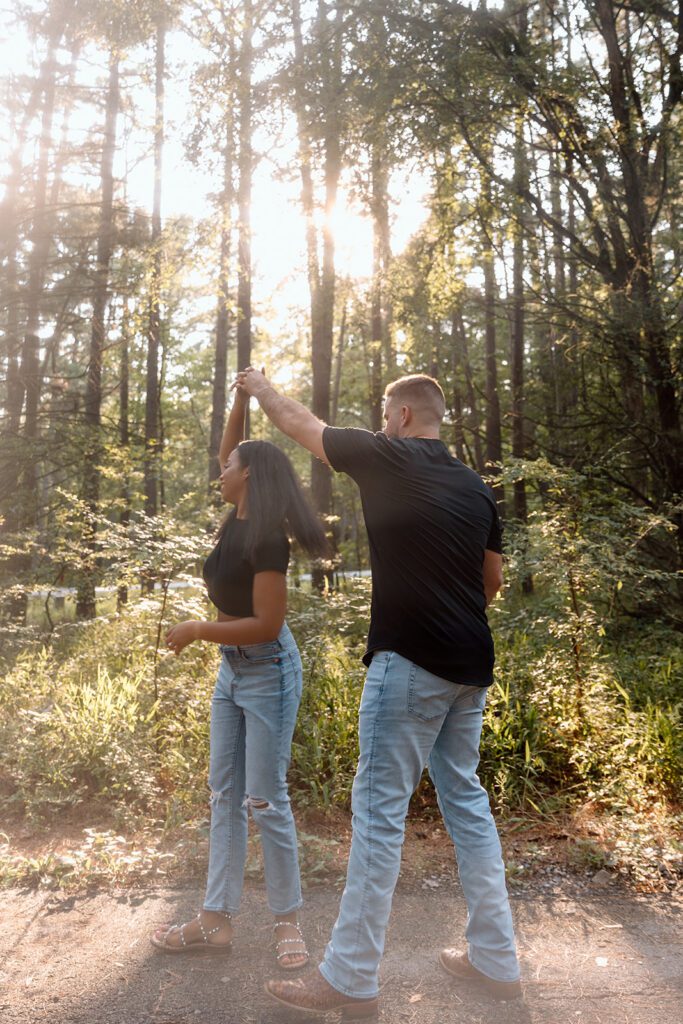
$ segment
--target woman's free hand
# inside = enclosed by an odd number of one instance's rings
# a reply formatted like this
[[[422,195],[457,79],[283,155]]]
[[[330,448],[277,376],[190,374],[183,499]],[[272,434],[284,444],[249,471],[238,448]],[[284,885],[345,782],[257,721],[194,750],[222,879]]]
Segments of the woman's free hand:
[[[168,630],[165,637],[167,646],[177,657],[189,644],[198,639],[198,634],[199,622],[194,620],[188,620],[175,625]]]

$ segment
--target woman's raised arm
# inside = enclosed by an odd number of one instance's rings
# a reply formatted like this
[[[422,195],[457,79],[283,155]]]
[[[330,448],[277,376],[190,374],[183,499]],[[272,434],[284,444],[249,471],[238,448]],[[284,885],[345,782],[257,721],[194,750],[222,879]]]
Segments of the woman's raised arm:
[[[219,450],[219,456],[220,468],[223,469],[230,453],[244,439],[246,414],[250,395],[242,388],[238,386],[234,388],[233,402],[224,431]]]

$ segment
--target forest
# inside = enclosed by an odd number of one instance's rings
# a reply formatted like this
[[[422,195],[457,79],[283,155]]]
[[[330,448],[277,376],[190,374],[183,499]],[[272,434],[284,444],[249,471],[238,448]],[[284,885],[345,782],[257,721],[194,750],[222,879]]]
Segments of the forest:
[[[497,652],[496,682],[490,691],[480,770],[498,813],[613,815],[610,862],[618,867],[631,825],[656,858],[662,884],[683,873],[680,842],[674,840],[683,784],[683,10],[670,0],[27,0],[4,12],[0,27],[0,803],[9,819],[57,817],[99,807],[100,822],[131,831],[142,815],[168,833],[203,816],[213,650],[197,645],[176,660],[163,651],[163,630],[179,617],[209,615],[201,564],[223,515],[218,485],[218,450],[239,368],[254,365],[326,423],[380,430],[385,385],[407,373],[428,373],[440,381],[448,401],[443,440],[491,484],[505,525],[505,589],[489,611]],[[333,555],[313,564],[296,554],[288,618],[304,655],[304,691],[290,778],[296,804],[321,811],[347,808],[357,753],[356,720],[369,606],[369,559],[357,488],[273,429],[254,401],[248,416],[250,437],[270,438],[291,456],[325,525]],[[20,867],[15,857],[4,874],[14,880],[23,871],[69,876],[74,863]],[[435,805],[426,780],[414,799],[413,813],[429,817]],[[609,857],[594,844],[578,848],[582,857]]]

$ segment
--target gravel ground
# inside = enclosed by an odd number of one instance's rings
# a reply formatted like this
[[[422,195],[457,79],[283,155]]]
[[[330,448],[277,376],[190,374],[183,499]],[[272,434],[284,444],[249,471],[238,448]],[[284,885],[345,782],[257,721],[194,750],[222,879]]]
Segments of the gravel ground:
[[[435,960],[440,947],[460,942],[467,912],[458,886],[399,884],[382,969],[381,1024],[608,1024],[677,1024],[683,1017],[683,902],[671,896],[638,896],[613,887],[578,887],[560,879],[551,892],[529,890],[511,896],[523,966],[524,1000],[504,1005],[445,975]],[[263,991],[263,980],[273,974],[270,922],[261,885],[247,887],[232,957],[165,956],[152,948],[148,936],[159,922],[187,919],[197,910],[200,886],[66,896],[40,892],[8,891],[0,894],[0,1019],[3,1024],[213,1024],[286,1024],[323,1019],[295,1014],[272,1003]],[[322,887],[309,890],[303,921],[309,945],[316,956],[322,952],[338,907],[339,888]]]

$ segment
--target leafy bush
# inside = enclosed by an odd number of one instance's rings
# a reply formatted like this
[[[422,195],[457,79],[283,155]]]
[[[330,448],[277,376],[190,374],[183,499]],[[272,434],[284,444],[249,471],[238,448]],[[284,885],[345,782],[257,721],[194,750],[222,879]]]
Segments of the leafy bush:
[[[657,590],[671,594],[671,578],[633,558],[638,539],[668,527],[661,521],[649,522],[640,510],[585,501],[585,485],[552,469],[544,496],[545,508],[534,512],[525,541],[511,533],[507,593],[490,610],[497,651],[496,681],[490,690],[482,741],[481,776],[499,807],[542,806],[543,802],[589,798],[625,807],[678,797],[683,787],[683,645],[676,625],[633,614],[640,602],[656,603]],[[28,646],[10,661],[0,685],[0,783],[4,798],[34,814],[96,798],[119,816],[145,811],[148,820],[171,826],[206,813],[210,700],[218,659],[214,645],[191,645],[178,660],[158,648],[164,627],[177,619],[210,615],[204,596],[192,588],[153,594],[89,623],[65,623],[55,628],[47,644]],[[357,759],[357,715],[364,673],[361,660],[368,619],[369,580],[353,580],[323,597],[298,586],[291,587],[289,622],[299,642],[304,665],[304,693],[295,735],[290,779],[295,800],[315,807],[348,806]],[[520,582],[532,570],[534,595],[524,594]],[[421,787],[422,802],[431,799],[428,786]],[[607,536],[610,521],[617,524],[615,538]]]

